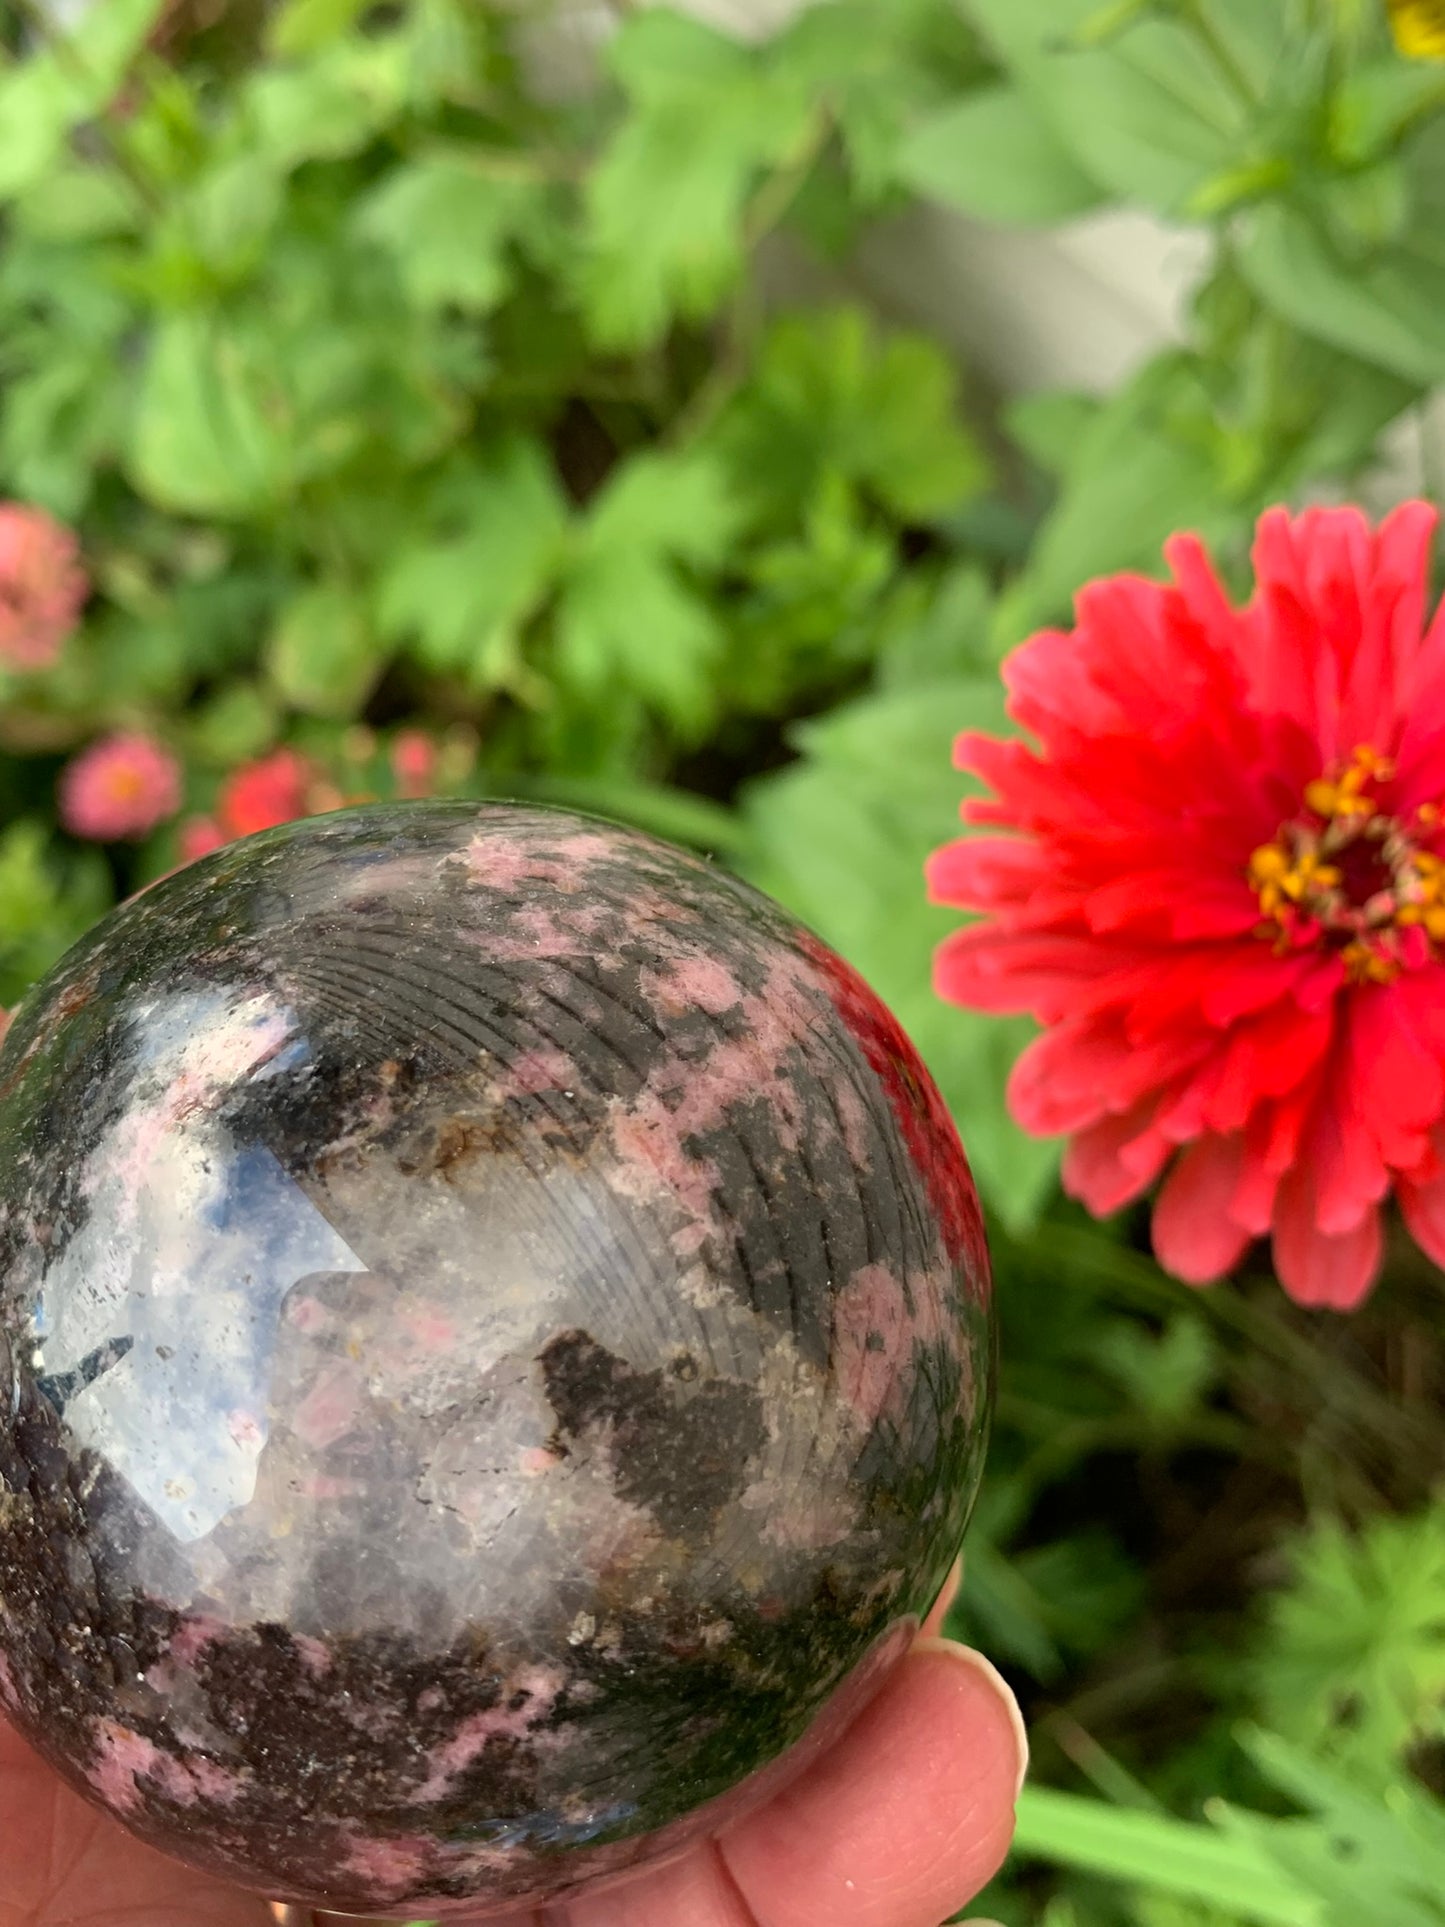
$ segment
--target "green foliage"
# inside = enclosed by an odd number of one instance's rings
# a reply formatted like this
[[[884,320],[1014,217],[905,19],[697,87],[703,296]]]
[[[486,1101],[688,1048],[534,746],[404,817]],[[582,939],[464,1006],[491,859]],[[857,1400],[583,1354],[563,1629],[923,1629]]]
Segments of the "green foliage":
[[[1012,1226],[1032,1220],[1056,1168],[1057,1148],[1025,1139],[1007,1116],[1003,1084],[1029,1026],[990,1020],[943,1006],[918,966],[957,919],[927,904],[921,880],[924,858],[956,831],[960,780],[951,770],[951,741],[963,727],[1007,728],[999,683],[983,673],[982,641],[988,625],[988,593],[978,572],[966,568],[937,588],[926,615],[898,629],[881,659],[877,686],[866,695],[792,731],[799,760],[751,788],[746,807],[755,838],[750,874],[845,954],[891,1004],[917,1044],[957,1118],[985,1196]]]
[[[60,857],[52,848],[47,826],[32,817],[12,821],[0,836],[0,997],[8,1008],[111,904],[111,892],[104,864],[95,852],[79,852]]]
[[[1352,1763],[1358,1771],[1394,1769],[1412,1747],[1445,1741],[1445,1499],[1415,1517],[1372,1519],[1356,1534],[1328,1516],[1293,1543],[1293,1582],[1270,1602],[1269,1629],[1256,1663],[1257,1701],[1261,1715],[1274,1730],[1324,1756]]]
[[[1020,87],[999,85],[975,90],[935,114],[916,129],[897,160],[900,177],[919,192],[993,222],[1025,225],[1054,223],[1089,210],[1104,201],[1104,190],[1084,171]]]

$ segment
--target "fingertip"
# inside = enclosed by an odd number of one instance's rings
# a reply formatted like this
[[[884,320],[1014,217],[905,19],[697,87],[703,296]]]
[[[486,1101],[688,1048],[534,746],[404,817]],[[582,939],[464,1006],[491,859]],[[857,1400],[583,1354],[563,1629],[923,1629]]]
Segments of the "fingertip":
[[[722,1852],[733,1878],[765,1927],[933,1927],[987,1885],[1002,1864],[1012,1838],[1016,1797],[1026,1758],[1021,1716],[1007,1684],[982,1656],[954,1642],[929,1636],[920,1638],[846,1736],[777,1800],[721,1837]]]
[[[1002,1673],[984,1654],[960,1642],[924,1632],[914,1643],[911,1653],[939,1653],[954,1663],[971,1668],[987,1685],[1008,1717],[1016,1748],[1017,1766],[1014,1794],[1015,1802],[1026,1781],[1030,1760],[1030,1744],[1026,1725],[1016,1697]]]

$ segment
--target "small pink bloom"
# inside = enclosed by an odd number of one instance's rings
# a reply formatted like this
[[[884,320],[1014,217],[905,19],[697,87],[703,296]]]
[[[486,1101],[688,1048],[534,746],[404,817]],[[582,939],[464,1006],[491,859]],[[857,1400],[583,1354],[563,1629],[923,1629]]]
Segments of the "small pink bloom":
[[[437,747],[429,736],[417,729],[404,729],[394,738],[391,749],[391,765],[398,792],[402,797],[419,798],[430,794],[435,778],[438,759]]]
[[[230,839],[224,829],[214,817],[200,816],[190,818],[180,827],[179,846],[183,862],[191,862],[222,846]]]
[[[119,733],[92,744],[62,771],[59,788],[59,812],[62,823],[74,835],[97,841],[140,838],[177,812],[181,798],[181,770],[174,756],[150,736],[138,732]]]
[[[74,628],[89,588],[75,535],[42,510],[17,503],[0,503],[0,661],[17,670],[36,670],[51,666]]]

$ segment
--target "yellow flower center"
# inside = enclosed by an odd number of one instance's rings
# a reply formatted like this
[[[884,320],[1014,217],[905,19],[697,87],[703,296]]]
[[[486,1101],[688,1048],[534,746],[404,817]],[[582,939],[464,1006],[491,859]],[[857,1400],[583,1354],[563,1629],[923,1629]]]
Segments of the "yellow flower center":
[[[1407,57],[1425,59],[1445,59],[1445,0],[1387,0],[1392,31],[1399,51]]]
[[[1409,963],[1431,960],[1445,940],[1445,860],[1420,844],[1440,827],[1441,811],[1435,804],[1421,805],[1406,822],[1382,809],[1373,792],[1394,777],[1393,765],[1367,744],[1355,749],[1347,765],[1306,785],[1303,815],[1283,825],[1275,839],[1252,853],[1247,877],[1257,893],[1263,920],[1256,932],[1282,952],[1320,943],[1340,954],[1350,981],[1388,983]]]

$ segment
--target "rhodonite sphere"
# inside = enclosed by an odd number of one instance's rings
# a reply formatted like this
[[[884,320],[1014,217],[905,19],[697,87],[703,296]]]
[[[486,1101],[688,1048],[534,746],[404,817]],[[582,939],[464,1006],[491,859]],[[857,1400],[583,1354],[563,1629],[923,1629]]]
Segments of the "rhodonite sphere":
[[[992,1356],[987,1261],[968,1169],[947,1111],[897,1024],[854,972],[771,902],[710,864],[637,833],[566,813],[505,805],[421,804],[346,810],[239,842],[162,881],[103,920],[22,1003],[0,1053],[0,1702],[71,1784],[162,1850],[279,1898],[358,1913],[497,1911],[625,1872],[740,1814],[833,1740],[898,1658],[954,1558],[981,1465]]]

